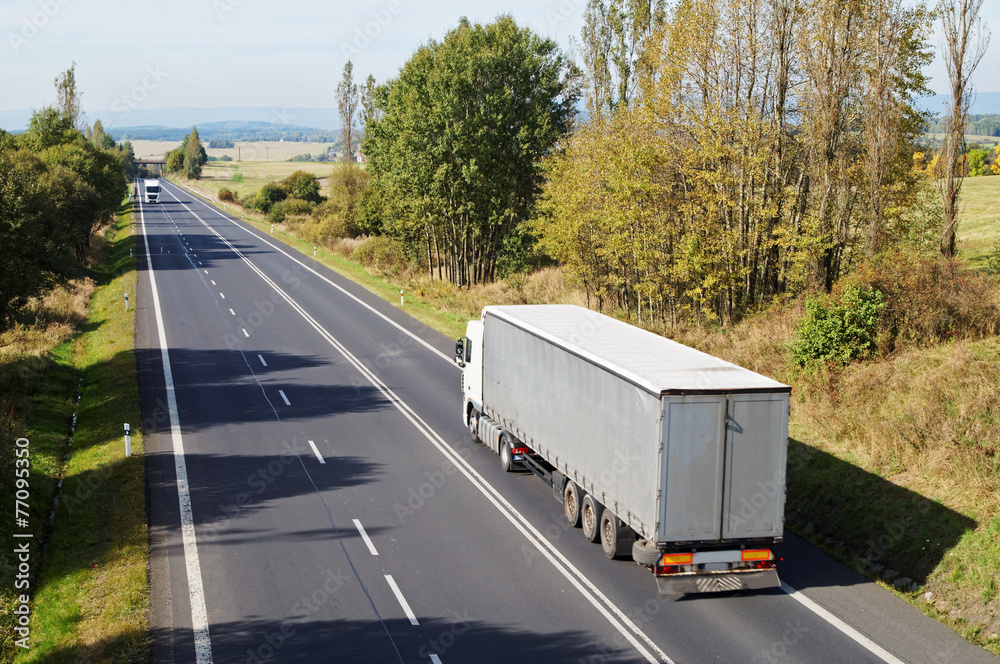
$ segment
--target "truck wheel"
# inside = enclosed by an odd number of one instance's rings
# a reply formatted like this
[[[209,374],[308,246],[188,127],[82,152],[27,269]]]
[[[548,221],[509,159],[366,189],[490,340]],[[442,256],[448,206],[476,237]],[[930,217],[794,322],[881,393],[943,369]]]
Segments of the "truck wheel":
[[[512,445],[509,439],[506,435],[502,435],[499,442],[500,449],[499,452],[502,469],[506,472],[512,472],[513,468],[513,457],[511,449]]]
[[[481,442],[478,434],[479,412],[472,408],[469,413],[468,424],[473,442]]]
[[[628,538],[629,528],[609,509],[605,508],[602,513],[600,525],[601,542],[605,555],[612,560],[624,556],[627,550],[627,545],[633,541]]]
[[[647,540],[643,539],[639,539],[632,544],[632,557],[634,561],[640,564],[650,566],[654,565],[660,560],[661,552]]]
[[[588,493],[583,499],[581,507],[581,518],[583,533],[586,538],[591,542],[597,542],[600,537],[600,515],[602,511],[601,505]]]
[[[571,481],[567,479],[564,490],[563,498],[564,514],[570,526],[575,528],[580,525],[581,514],[580,499],[580,491],[577,485]]]

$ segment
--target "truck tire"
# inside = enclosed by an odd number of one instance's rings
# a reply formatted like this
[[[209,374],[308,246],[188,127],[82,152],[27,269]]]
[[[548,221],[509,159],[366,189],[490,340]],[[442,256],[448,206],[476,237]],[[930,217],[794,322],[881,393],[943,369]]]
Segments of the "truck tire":
[[[479,413],[473,408],[469,410],[468,420],[468,424],[473,442],[480,443],[480,438],[478,434]]]
[[[581,514],[580,491],[576,484],[567,479],[565,485],[563,496],[564,514],[570,526],[574,528],[580,526]]]
[[[640,564],[650,566],[654,565],[660,560],[661,552],[647,540],[643,539],[639,539],[632,544],[632,557],[634,561]]]
[[[506,472],[512,472],[514,468],[513,454],[511,450],[512,446],[510,441],[506,434],[500,436],[499,445],[499,453],[502,469]]]
[[[603,508],[589,493],[583,499],[581,506],[581,522],[584,535],[590,542],[598,542],[601,537],[600,518]]]
[[[610,509],[605,508],[602,513],[600,525],[601,542],[605,555],[612,560],[625,556],[634,540],[634,534],[629,527],[622,522]]]

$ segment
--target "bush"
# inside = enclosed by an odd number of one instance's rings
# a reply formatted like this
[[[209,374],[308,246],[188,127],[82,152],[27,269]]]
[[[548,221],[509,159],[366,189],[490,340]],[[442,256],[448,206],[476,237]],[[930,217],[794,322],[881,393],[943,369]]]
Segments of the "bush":
[[[281,223],[289,216],[302,216],[310,214],[313,210],[315,206],[313,203],[294,198],[288,198],[272,205],[270,210],[267,215],[267,220],[271,223]]]
[[[257,210],[266,214],[270,212],[272,206],[288,197],[285,191],[278,183],[272,182],[265,185],[254,194],[252,207]]]
[[[238,205],[240,202],[232,191],[227,188],[221,188],[218,193],[218,198],[220,201],[233,203]]]
[[[821,363],[840,368],[851,361],[871,357],[877,349],[876,339],[879,329],[881,315],[886,306],[882,292],[872,288],[863,290],[852,284],[847,284],[839,295],[808,299],[805,315],[797,327],[791,349],[792,361],[803,368]]]
[[[875,288],[884,295],[886,306],[882,316],[882,329],[880,333],[880,350],[884,353],[893,352],[903,345],[921,346],[954,338],[976,338],[997,333],[1000,328],[1000,307],[997,278],[964,268],[957,264],[937,257],[922,257],[909,252],[897,251],[864,263],[842,282],[851,283],[862,289]]]
[[[290,175],[281,182],[282,188],[287,192],[290,197],[312,202],[316,204],[320,203],[322,199],[319,194],[320,186],[316,176],[303,170],[298,170]]]
[[[376,273],[385,274],[396,274],[407,262],[403,246],[398,240],[385,236],[373,236],[364,241],[354,249],[351,255],[351,259],[363,265]]]
[[[232,175],[231,181],[235,183],[242,183],[244,180],[244,176],[242,173],[236,172]]]

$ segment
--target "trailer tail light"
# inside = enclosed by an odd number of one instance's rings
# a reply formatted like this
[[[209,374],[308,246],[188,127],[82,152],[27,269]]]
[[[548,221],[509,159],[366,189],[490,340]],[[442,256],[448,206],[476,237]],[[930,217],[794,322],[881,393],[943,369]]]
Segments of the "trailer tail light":
[[[527,447],[516,447],[512,448],[512,455],[523,455],[530,454],[531,450]]]
[[[762,549],[764,550],[745,550],[741,552],[741,560],[746,562],[749,561],[768,561],[773,560],[773,556],[770,550]]]

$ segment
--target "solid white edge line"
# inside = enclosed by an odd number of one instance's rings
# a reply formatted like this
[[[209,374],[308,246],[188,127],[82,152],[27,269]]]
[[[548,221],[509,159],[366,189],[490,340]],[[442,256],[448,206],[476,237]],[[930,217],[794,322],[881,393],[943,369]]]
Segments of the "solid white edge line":
[[[780,588],[791,597],[867,650],[888,664],[904,664],[904,663],[870,639],[821,606],[817,603],[786,583],[782,582]]]
[[[392,575],[386,573],[385,577],[408,619],[412,625],[419,625],[419,622],[392,576]]]
[[[321,464],[325,464],[325,460],[312,439],[307,441],[313,452]]]
[[[661,661],[670,664],[675,664],[633,621],[604,594],[550,542],[498,491],[487,481],[436,432],[371,371],[284,291],[230,242],[185,204],[180,204],[196,218],[293,307],[297,313],[339,352],[414,425],[416,429],[456,465],[460,471],[525,537],[603,616],[651,664]],[[637,635],[658,655],[658,660],[636,639]]]
[[[183,440],[180,425],[165,330],[145,224],[143,207],[140,199],[140,220],[147,257],[148,273],[162,360],[175,465],[183,547],[187,577],[196,660],[197,664],[212,664],[213,660],[204,590],[196,539]]]
[[[261,354],[258,354],[257,356],[259,360],[264,367],[266,367],[268,366]]]
[[[314,269],[300,261],[277,245],[270,242],[264,237],[259,235],[247,226],[241,224],[236,220],[231,218],[214,207],[203,202],[206,207],[215,212],[225,220],[241,228],[246,232],[263,242],[324,281],[399,330],[405,333],[432,352],[456,367],[453,358],[442,352],[408,329],[390,318]],[[189,191],[199,197],[204,197],[196,191],[182,184],[174,183],[178,186]]]
[[[290,406],[290,402],[288,398],[283,391],[284,390],[278,390],[279,394],[285,403],[285,405]]]
[[[379,555],[374,545],[360,521],[361,520],[355,518],[353,521],[360,535],[373,556],[377,556]]]

